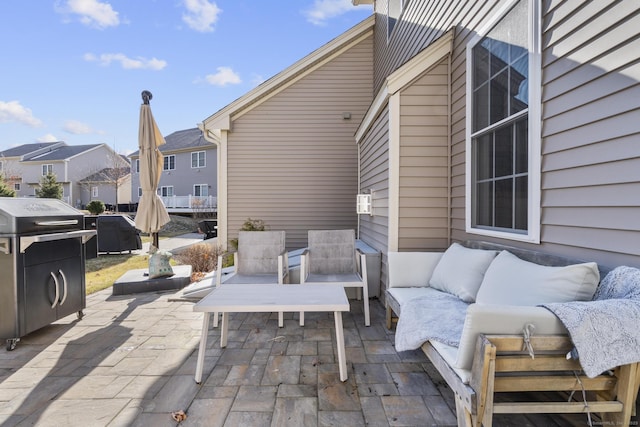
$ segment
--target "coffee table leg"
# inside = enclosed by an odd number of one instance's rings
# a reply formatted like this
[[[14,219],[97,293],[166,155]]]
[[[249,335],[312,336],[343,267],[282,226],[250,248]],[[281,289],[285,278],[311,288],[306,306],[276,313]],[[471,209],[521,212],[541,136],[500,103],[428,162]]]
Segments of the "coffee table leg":
[[[334,313],[336,333],[336,342],[337,346],[339,367],[340,375],[340,379],[342,382],[346,381],[348,377],[347,373],[346,356],[345,352],[344,335],[341,311],[335,311]]]
[[[229,313],[227,312],[223,312],[222,315],[221,336],[221,347],[223,348],[227,346],[229,317]]]
[[[197,361],[195,376],[195,381],[197,384],[201,384],[203,370],[204,358],[206,350],[207,337],[208,333],[208,329],[210,318],[210,313],[205,311],[203,319],[203,323]]]

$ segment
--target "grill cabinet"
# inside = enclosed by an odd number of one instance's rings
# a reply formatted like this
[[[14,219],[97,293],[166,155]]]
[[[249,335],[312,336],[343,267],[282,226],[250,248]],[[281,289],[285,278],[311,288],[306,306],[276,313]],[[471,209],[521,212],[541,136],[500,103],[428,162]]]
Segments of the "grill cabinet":
[[[85,281],[85,262],[84,245],[88,239],[96,234],[95,230],[83,230],[83,214],[62,201],[55,199],[25,198],[0,198],[0,338],[6,339],[7,350],[13,350],[20,338],[59,319],[75,312],[80,320],[86,304]]]

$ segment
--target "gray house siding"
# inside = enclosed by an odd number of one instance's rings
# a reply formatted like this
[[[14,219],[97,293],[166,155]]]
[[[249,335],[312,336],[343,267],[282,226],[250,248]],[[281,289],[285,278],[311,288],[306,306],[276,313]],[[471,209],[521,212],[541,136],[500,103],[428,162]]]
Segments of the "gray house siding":
[[[357,225],[355,203],[357,191],[357,148],[353,136],[372,98],[372,38],[368,37],[330,61],[312,71],[234,120],[232,128],[227,137],[227,199],[228,238],[235,238],[244,221],[248,218],[264,220],[271,229],[287,231],[287,248],[301,248],[307,245],[307,231],[311,229],[355,229]],[[351,119],[343,119],[343,113],[351,113]]]
[[[542,1],[542,85],[541,198],[540,245],[467,233],[465,226],[466,98],[466,45],[507,1],[427,1],[411,0],[387,41],[385,1],[376,1],[374,88],[376,94],[388,84],[387,77],[451,28],[455,28],[449,74],[450,100],[448,125],[431,112],[415,115],[408,110],[430,105],[444,87],[433,87],[434,93],[422,92],[421,81],[413,82],[400,92],[400,169],[397,224],[390,224],[386,238],[397,239],[398,250],[445,249],[450,241],[485,240],[595,261],[606,266],[625,265],[640,266],[640,152],[637,142],[640,131],[640,67],[638,63],[640,47],[640,3],[629,1],[584,2],[580,1]],[[389,164],[372,163],[369,152],[388,152],[389,134],[378,125],[389,126],[390,110],[386,107],[361,139],[361,185],[365,190],[372,174],[389,174]],[[427,137],[411,128],[417,125],[424,130],[433,123],[449,127],[449,147],[429,146]],[[369,243],[384,248],[382,231],[369,226],[377,220],[361,219],[360,236]],[[432,179],[433,186],[412,187],[410,183],[424,181],[414,176],[419,169],[424,176],[434,174],[443,179],[442,169],[449,167],[449,181]],[[375,207],[390,204],[374,197],[374,213],[383,216]],[[433,225],[431,237],[420,236]],[[449,195],[448,202],[442,193],[446,188]]]

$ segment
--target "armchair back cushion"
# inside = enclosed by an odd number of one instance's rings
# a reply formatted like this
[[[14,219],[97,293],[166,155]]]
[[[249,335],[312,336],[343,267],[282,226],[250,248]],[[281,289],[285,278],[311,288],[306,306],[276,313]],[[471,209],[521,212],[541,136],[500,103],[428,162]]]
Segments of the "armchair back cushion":
[[[325,275],[330,274],[353,274],[357,272],[357,268],[355,254],[355,230],[308,230],[308,242],[310,262],[309,263],[309,273]]]
[[[480,304],[495,304],[525,306],[534,306],[547,303],[591,300],[599,282],[600,276],[597,264],[592,262],[558,267],[545,266],[523,260],[507,251],[502,251],[491,264],[485,274],[475,301]]]
[[[278,274],[278,256],[284,252],[285,248],[285,231],[240,231],[238,237],[238,258],[237,273],[243,275]]]
[[[487,269],[496,256],[498,251],[478,249],[469,249],[457,243],[453,243],[444,253],[435,268],[429,283],[431,287],[456,296],[466,302],[474,302],[479,289]]]

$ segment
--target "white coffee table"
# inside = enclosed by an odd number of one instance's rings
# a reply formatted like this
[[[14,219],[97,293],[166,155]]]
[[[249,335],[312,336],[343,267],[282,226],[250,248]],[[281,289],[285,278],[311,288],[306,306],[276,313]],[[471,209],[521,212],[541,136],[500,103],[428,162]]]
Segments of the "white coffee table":
[[[334,312],[340,376],[341,381],[347,381],[347,373],[342,316],[342,311],[349,311],[349,303],[343,287],[320,285],[289,285],[267,284],[222,284],[199,302],[195,304],[193,310],[197,312],[204,312],[203,323],[195,376],[196,383],[201,383],[208,331],[211,313],[222,313],[221,338],[221,347],[227,347],[229,313],[266,312]]]

